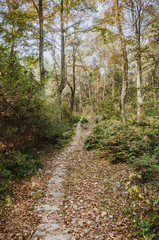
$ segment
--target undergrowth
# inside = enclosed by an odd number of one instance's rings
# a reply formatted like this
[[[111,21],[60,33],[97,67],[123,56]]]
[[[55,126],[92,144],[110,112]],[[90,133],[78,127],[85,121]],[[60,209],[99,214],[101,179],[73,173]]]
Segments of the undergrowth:
[[[40,154],[42,152],[34,148],[22,147],[21,149],[17,149],[7,150],[0,153],[0,196],[3,198],[6,193],[11,195],[12,191],[11,183],[13,179],[21,179],[27,176],[31,176],[35,171],[36,169],[41,168],[43,167],[43,163]]]
[[[139,237],[139,239],[151,240],[152,239],[158,239],[159,233],[159,228],[158,230],[159,222],[159,202],[157,194],[158,187],[159,171],[159,126],[157,123],[143,122],[139,123],[134,121],[125,125],[118,121],[110,121],[102,121],[96,125],[93,129],[91,134],[85,139],[85,145],[87,149],[95,149],[99,150],[100,154],[107,160],[109,159],[113,164],[117,164],[121,162],[127,163],[139,177],[135,179],[135,185],[131,186],[131,190],[137,184],[141,192],[143,191],[143,198],[141,194],[136,194],[142,197],[140,199],[131,197],[127,205],[122,209],[132,220],[133,225],[134,229],[134,235],[131,237]],[[138,191],[137,186],[134,190]],[[135,217],[133,214],[135,211]]]
[[[32,176],[38,168],[43,168],[43,162],[41,156],[42,150],[40,150],[35,143],[35,147],[31,147],[29,142],[27,146],[26,143],[20,146],[16,147],[15,146],[2,149],[0,153],[0,199],[5,201],[5,197],[12,194],[12,180],[20,180],[20,179]],[[43,149],[43,144],[51,143],[53,147],[58,148],[64,147],[68,143],[70,142],[74,133],[74,123],[70,122],[64,122],[55,126],[55,121],[47,121],[45,118],[45,121],[39,121],[39,125],[41,125],[40,138],[42,142],[40,144],[40,149]],[[75,122],[77,122],[77,118],[79,121],[79,116],[74,116]]]

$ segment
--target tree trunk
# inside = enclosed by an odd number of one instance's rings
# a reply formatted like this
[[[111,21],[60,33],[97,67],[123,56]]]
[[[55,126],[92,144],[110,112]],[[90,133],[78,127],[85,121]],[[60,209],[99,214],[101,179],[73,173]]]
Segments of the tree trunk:
[[[137,4],[136,13],[135,10],[134,2],[135,1],[131,0],[131,10],[133,27],[135,38],[136,46],[135,46],[137,50],[136,56],[137,74],[137,79],[136,83],[137,87],[137,117],[139,121],[142,119],[143,111],[143,98],[141,90],[142,82],[142,70],[141,53],[141,1],[138,1]]]
[[[142,116],[142,112],[143,100],[141,93],[141,80],[140,76],[141,72],[140,71],[140,66],[138,62],[137,67],[137,116],[138,120],[141,120]]]
[[[43,48],[44,50],[43,45],[44,36],[43,27],[43,0],[39,0],[39,59],[40,75],[40,80],[42,84],[44,77],[44,61],[43,50],[44,52]]]
[[[142,119],[143,111],[143,100],[141,91],[142,79],[142,70],[141,55],[141,51],[140,34],[140,19],[139,22],[138,30],[136,29],[137,46],[137,53],[136,57],[137,63],[137,116],[138,120],[141,120]]]
[[[61,93],[58,92],[57,94],[58,106],[58,123],[61,124],[62,116],[61,102]]]
[[[63,0],[61,0],[61,12],[60,16],[61,20],[60,18],[61,26],[61,80],[60,85],[58,89],[58,96],[59,102],[58,100],[59,105],[58,118],[60,124],[62,120],[61,105],[61,97],[63,90],[65,87],[66,82],[65,73],[65,40],[64,33],[65,35],[64,24],[64,15],[63,17],[64,11],[64,5]]]
[[[79,75],[79,93],[80,107],[80,112],[82,113],[83,112],[83,108],[82,97],[82,90],[80,77]]]
[[[39,19],[39,61],[40,77],[40,82],[43,83],[43,80],[45,76],[43,75],[45,74],[44,67],[44,59],[43,54],[44,50],[42,49],[44,49],[43,45],[44,45],[43,43],[44,39],[43,22],[43,0],[39,0],[39,6],[38,8],[34,0],[32,0],[35,10],[36,9]]]
[[[114,69],[114,73],[112,79],[112,95],[113,99],[115,95],[115,82],[116,72],[117,68],[116,70],[116,65],[115,63]]]
[[[73,84],[71,98],[71,107],[70,111],[71,117],[74,109],[74,99],[75,97],[76,83],[75,68],[76,57],[75,54],[75,46],[73,46]]]
[[[119,2],[118,0],[116,1],[117,7],[117,17],[116,17],[118,28],[119,33],[120,37],[120,41],[122,53],[123,61],[123,74],[122,89],[121,94],[120,107],[121,115],[123,123],[126,123],[125,112],[125,104],[127,92],[128,84],[128,60],[127,56],[126,43],[122,28],[121,20],[121,16],[120,14],[121,10],[119,6]]]

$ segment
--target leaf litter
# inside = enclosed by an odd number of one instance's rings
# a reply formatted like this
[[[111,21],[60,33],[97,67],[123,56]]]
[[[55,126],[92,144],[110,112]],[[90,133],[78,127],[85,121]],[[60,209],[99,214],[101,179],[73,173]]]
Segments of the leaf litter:
[[[127,203],[128,197],[121,194],[116,194],[113,190],[113,184],[118,181],[124,183],[126,183],[130,174],[130,169],[124,164],[112,165],[109,160],[100,157],[100,153],[93,151],[87,151],[84,146],[84,138],[90,133],[93,124],[89,122],[87,129],[81,129],[82,132],[79,140],[73,147],[72,145],[73,150],[67,154],[67,159],[64,160],[67,162],[67,170],[64,174],[65,180],[63,183],[63,192],[64,196],[58,213],[64,227],[66,234],[71,233],[70,239],[73,240],[91,240],[95,239],[106,240],[113,239],[122,240],[131,239],[132,232],[130,219],[123,214],[121,207]],[[1,219],[1,228],[0,239],[3,240],[29,240],[37,230],[37,228],[40,224],[45,232],[45,226],[42,223],[42,212],[40,215],[36,206],[40,204],[47,204],[47,188],[52,175],[56,168],[58,152],[48,145],[48,148],[44,155],[45,168],[38,171],[34,177],[30,180],[24,180],[20,183],[15,183],[14,193],[12,199],[12,204],[3,208]],[[50,235],[52,230],[46,229],[46,230]],[[35,239],[42,239],[39,234]],[[59,229],[59,233],[63,231],[63,229]],[[49,217],[54,219],[53,214]]]

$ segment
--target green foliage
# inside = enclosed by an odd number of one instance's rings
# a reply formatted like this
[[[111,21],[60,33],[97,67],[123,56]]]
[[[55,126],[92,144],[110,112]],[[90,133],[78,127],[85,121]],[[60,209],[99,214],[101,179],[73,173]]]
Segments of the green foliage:
[[[72,135],[73,137],[74,133],[72,126],[73,128],[72,124],[68,124],[64,123],[60,125],[56,128],[53,129],[55,130],[51,133],[53,134],[51,140],[52,138],[53,142],[56,140],[56,147],[62,147],[64,146],[72,140]]]
[[[158,166],[159,161],[156,155],[155,154],[151,156],[152,155],[146,154],[145,153],[142,157],[138,158],[131,159],[130,162],[134,170],[141,175],[141,177],[140,182],[144,183],[148,182],[152,182],[156,180],[158,180],[157,179],[159,172],[159,164]]]
[[[158,162],[158,154],[159,137],[158,139],[159,133],[159,125],[152,125],[145,123],[140,124],[136,123],[130,124],[125,125],[117,121],[102,121],[94,127],[92,132],[85,140],[85,145],[87,149],[94,148],[106,151],[111,159],[112,163],[127,162],[132,159],[136,162],[140,162],[141,165],[148,164],[148,159],[151,159],[153,154],[155,154],[155,166]],[[145,158],[146,153],[146,161],[140,160]],[[140,169],[145,169],[145,167],[140,167]]]
[[[37,123],[41,117],[41,113],[44,105],[44,100],[42,100],[42,93],[43,95],[42,86],[40,83],[36,81],[31,71],[23,68],[19,62],[15,55],[11,57],[6,51],[5,60],[3,58],[3,63],[6,67],[0,66],[1,77],[0,78],[1,82],[0,99],[0,116],[1,120],[0,125],[0,137],[4,138],[9,137],[15,138],[18,135],[28,135],[32,132],[32,128],[38,132]],[[2,53],[5,54],[5,52]]]
[[[112,118],[117,119],[121,118],[120,117],[119,100],[120,102],[119,97],[115,97],[107,96],[101,103],[99,107],[99,112],[102,116],[104,121],[106,119],[108,120]]]
[[[154,100],[150,99],[150,100],[145,102],[144,105],[144,109],[146,117],[147,116],[158,116],[159,114],[159,100]]]
[[[127,183],[129,190],[130,202],[128,203],[127,210],[124,206],[124,211],[130,218],[135,225],[131,226],[134,228],[133,238],[139,237],[142,239],[158,239],[158,235],[159,217],[158,212],[159,210],[158,205],[159,201],[156,193],[158,185],[159,169],[159,127],[158,123],[152,124],[145,122],[139,122],[133,121],[129,124],[125,125],[120,122],[116,121],[102,121],[96,125],[93,129],[92,133],[85,139],[85,145],[87,149],[99,149],[103,156],[109,157],[113,163],[123,162],[130,163],[130,165],[136,173],[132,174],[131,178]],[[149,200],[144,200],[145,196],[142,192],[142,187],[145,182],[147,187],[151,190],[150,196],[148,196]]]
[[[9,51],[1,45],[0,46],[0,65],[0,143],[0,181],[1,179],[0,188],[0,195],[6,192],[11,193],[11,181],[14,179],[20,179],[33,173],[39,167],[43,166],[39,154],[35,147],[41,145],[44,141],[48,141],[59,147],[63,146],[71,140],[73,133],[73,125],[70,123],[66,123],[58,124],[57,111],[53,103],[49,102],[44,94],[44,86],[36,80],[31,69],[27,69],[22,66],[15,52],[12,56]]]
[[[83,117],[81,121],[82,124],[87,123],[88,123],[88,122],[87,118]]]
[[[155,194],[148,199],[149,200],[144,200],[142,204],[142,209],[140,206],[136,206],[135,208],[131,205],[124,206],[123,210],[126,215],[128,216],[129,215],[135,225],[133,225],[134,230],[133,237],[140,237],[141,239],[148,240],[153,240],[158,239],[159,233],[159,227],[158,229],[159,223],[159,217],[158,213],[159,209],[159,200],[157,194]],[[132,214],[135,210],[135,216]]]
[[[36,169],[41,168],[43,167],[43,163],[40,157],[40,153],[37,149],[33,148],[29,148],[23,147],[23,148],[15,150],[10,150],[1,152],[0,155],[0,194],[4,193],[6,191],[10,191],[10,187],[11,180],[16,179],[20,179],[27,175],[30,175],[34,173]]]
[[[78,123],[80,120],[81,119],[81,115],[79,114],[72,114],[71,118],[71,122],[74,123]]]

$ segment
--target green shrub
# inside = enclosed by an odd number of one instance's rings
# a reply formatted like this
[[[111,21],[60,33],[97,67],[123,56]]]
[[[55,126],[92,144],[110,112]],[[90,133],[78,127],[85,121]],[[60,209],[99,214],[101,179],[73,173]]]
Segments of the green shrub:
[[[150,98],[148,102],[147,100],[144,104],[144,108],[145,114],[147,116],[159,116],[159,102],[158,98],[157,100],[150,100]]]
[[[94,127],[92,132],[85,140],[85,145],[87,149],[95,148],[106,151],[109,155],[109,156],[113,163],[123,162],[127,162],[131,159],[141,158],[145,154],[152,156],[155,152],[156,156],[159,156],[159,152],[158,148],[159,142],[159,125],[151,125],[146,123],[142,124],[129,124],[125,125],[120,122],[116,121],[102,121]]]
[[[133,168],[141,177],[140,182],[144,183],[156,181],[159,176],[159,167],[158,162],[159,164],[159,159],[154,155],[151,156],[151,155],[144,154],[142,157],[138,158],[131,159],[130,162]]]
[[[81,121],[82,124],[87,123],[88,123],[88,121],[84,116]]]
[[[71,123],[78,123],[80,121],[81,117],[81,115],[79,114],[72,114],[71,119]]]
[[[107,98],[105,95],[105,98],[98,107],[99,107],[99,112],[102,116],[103,120],[108,120],[112,118],[116,119],[120,119],[120,115],[119,100],[120,102],[119,97],[110,97],[108,94]]]
[[[145,200],[142,209],[139,208],[139,206],[137,210],[136,208],[137,215],[134,217],[133,217],[136,227],[134,236],[139,236],[146,240],[158,239],[159,235],[159,213],[158,215],[159,207],[159,200],[157,195],[155,193],[149,200]]]
[[[27,175],[30,175],[34,173],[36,169],[41,168],[43,167],[43,163],[40,157],[40,153],[37,149],[25,148],[21,148],[23,149],[11,150],[5,151],[0,153],[0,180],[1,178],[0,185],[0,194],[2,194],[6,191],[10,190],[10,183],[12,179],[21,179]]]

